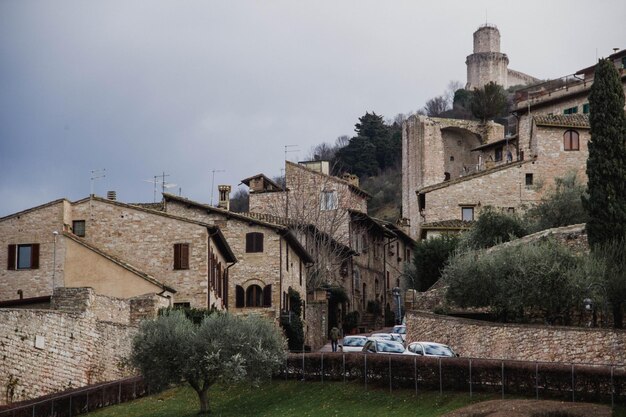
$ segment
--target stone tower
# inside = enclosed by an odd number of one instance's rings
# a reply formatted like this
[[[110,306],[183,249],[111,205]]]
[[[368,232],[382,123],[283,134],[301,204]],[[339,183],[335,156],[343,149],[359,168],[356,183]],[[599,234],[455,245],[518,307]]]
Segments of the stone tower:
[[[506,88],[508,87],[508,68],[509,60],[506,54],[500,52],[500,34],[498,29],[495,25],[489,24],[484,24],[475,31],[473,35],[473,54],[469,55],[466,60],[467,70],[467,80],[466,89],[471,90],[482,87],[492,81]]]

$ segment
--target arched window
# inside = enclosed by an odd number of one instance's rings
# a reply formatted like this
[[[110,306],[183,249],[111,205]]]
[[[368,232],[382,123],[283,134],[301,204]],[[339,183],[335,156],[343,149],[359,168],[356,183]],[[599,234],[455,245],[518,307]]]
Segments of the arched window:
[[[246,293],[246,307],[261,307],[263,299],[263,293],[261,287],[257,285],[252,285],[247,288]]]
[[[237,285],[235,289],[235,294],[236,298],[235,302],[236,308],[242,308],[245,306],[244,302],[245,298],[244,293],[244,288],[239,285]]]
[[[380,291],[379,290],[379,280],[377,279],[375,279],[375,294],[378,295]]]
[[[564,133],[563,137],[564,151],[579,151],[579,135],[577,131],[573,130],[568,130]]]

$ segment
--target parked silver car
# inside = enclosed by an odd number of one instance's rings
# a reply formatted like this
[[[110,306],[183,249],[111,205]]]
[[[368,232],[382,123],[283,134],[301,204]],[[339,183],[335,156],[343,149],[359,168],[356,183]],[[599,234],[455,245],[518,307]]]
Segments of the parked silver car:
[[[361,352],[367,340],[366,336],[355,335],[351,336],[345,336],[342,341],[339,345],[339,350],[347,353],[350,352]]]
[[[448,346],[443,344],[432,342],[414,342],[410,343],[407,349],[408,351],[421,356],[442,357],[455,357],[459,356]]]
[[[366,353],[387,354],[403,354],[414,355],[414,353],[408,352],[405,348],[401,343],[390,340],[379,339],[373,338],[368,338],[363,348],[362,352]]]

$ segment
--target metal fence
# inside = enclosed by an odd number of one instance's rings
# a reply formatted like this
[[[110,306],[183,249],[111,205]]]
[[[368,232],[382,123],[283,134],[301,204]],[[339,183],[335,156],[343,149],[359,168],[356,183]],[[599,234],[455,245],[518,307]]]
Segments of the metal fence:
[[[310,354],[291,354],[278,377],[306,381],[361,381],[366,389],[370,386],[388,388],[390,392],[400,389],[410,389],[416,391],[440,391],[468,392],[470,397],[479,392],[500,394],[504,398],[506,394],[538,399],[557,399],[568,401],[600,402],[609,404],[626,403],[626,366],[611,364],[572,364],[467,358],[439,358],[401,355],[384,355],[353,353],[314,353]]]
[[[90,412],[100,408],[133,400],[149,394],[146,385],[141,377],[133,377],[113,382],[90,386],[57,394],[53,394],[30,401],[0,408],[0,417],[69,417]]]

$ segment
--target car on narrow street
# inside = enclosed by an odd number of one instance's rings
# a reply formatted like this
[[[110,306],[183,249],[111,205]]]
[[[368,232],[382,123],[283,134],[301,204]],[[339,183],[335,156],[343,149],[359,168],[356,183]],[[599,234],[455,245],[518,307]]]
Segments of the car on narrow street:
[[[339,345],[339,350],[346,353],[353,352],[361,352],[367,340],[367,336],[354,335],[352,336],[345,336]]]
[[[368,338],[362,350],[363,353],[374,354],[397,354],[416,355],[406,350],[403,344],[395,341],[389,340],[380,339],[372,338]]]
[[[395,334],[399,334],[403,341],[407,340],[406,339],[406,325],[397,325],[395,326],[394,326],[390,333]]]
[[[375,338],[394,341],[397,342],[402,343],[404,342],[401,336],[402,335],[390,333],[372,333],[370,337]]]
[[[454,352],[450,347],[444,344],[433,342],[411,342],[407,348],[408,351],[414,354],[422,356],[439,357],[458,357],[459,355]]]

